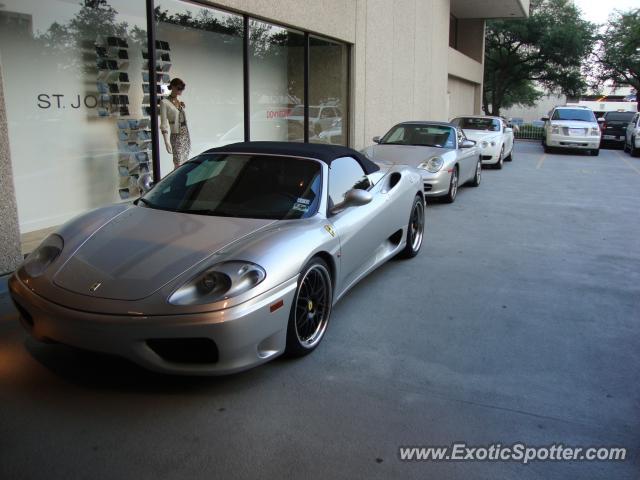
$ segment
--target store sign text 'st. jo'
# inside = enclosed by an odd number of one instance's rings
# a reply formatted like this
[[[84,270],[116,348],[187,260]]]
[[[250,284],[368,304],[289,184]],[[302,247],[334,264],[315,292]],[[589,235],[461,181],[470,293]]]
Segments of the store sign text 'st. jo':
[[[68,107],[73,109],[77,109],[83,106],[90,109],[96,108],[99,106],[105,108],[113,103],[113,100],[108,101],[102,100],[97,96],[92,94],[83,95],[77,94],[68,96],[63,94],[48,94],[42,93],[37,96],[37,107],[41,109],[64,109]]]

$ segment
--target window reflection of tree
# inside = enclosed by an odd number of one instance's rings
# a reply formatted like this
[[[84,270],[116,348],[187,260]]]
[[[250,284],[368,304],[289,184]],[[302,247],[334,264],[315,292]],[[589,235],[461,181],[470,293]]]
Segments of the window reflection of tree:
[[[146,45],[146,31],[136,26],[130,27],[127,22],[121,22],[117,21],[118,11],[105,0],[83,0],[80,4],[80,8],[73,18],[65,23],[53,22],[46,32],[34,34],[34,38],[43,44],[43,55],[49,55],[54,52],[61,54],[60,58],[66,58],[66,63],[60,64],[59,68],[66,69],[76,69],[79,74],[95,73],[95,43],[97,38],[111,36],[122,38],[127,38],[130,44]]]

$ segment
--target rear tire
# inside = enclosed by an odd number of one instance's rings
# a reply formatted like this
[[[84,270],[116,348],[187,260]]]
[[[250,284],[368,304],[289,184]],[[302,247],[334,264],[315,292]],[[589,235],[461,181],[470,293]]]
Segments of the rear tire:
[[[407,229],[407,242],[405,247],[398,255],[399,258],[409,259],[417,256],[422,246],[424,234],[425,214],[425,203],[420,195],[416,195],[413,202]]]
[[[633,136],[631,139],[630,149],[629,147],[629,152],[632,157],[634,157],[638,156],[639,153],[637,148],[635,146],[635,139]]]
[[[304,356],[312,352],[319,344],[324,336],[330,318],[333,299],[333,286],[330,271],[326,262],[319,257],[313,257],[301,271],[288,322],[285,354],[294,357]]]

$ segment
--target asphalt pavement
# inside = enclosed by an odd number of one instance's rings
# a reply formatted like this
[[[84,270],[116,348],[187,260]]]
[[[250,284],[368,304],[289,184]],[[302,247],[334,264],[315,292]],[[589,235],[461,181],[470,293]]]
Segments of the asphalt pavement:
[[[539,143],[517,142],[513,161],[500,170],[484,170],[480,188],[461,188],[456,204],[429,204],[425,243],[417,259],[389,262],[364,280],[336,306],[325,340],[313,354],[298,360],[279,359],[245,373],[221,378],[183,378],[149,373],[123,360],[33,341],[22,331],[0,280],[0,477],[4,479],[220,479],[224,478],[387,479],[405,478],[490,479],[638,479],[640,473],[640,160],[618,150],[602,150],[600,156],[544,154]],[[410,445],[443,446],[457,441],[476,446],[522,442],[528,445],[621,446],[630,449],[625,462],[536,462],[526,465],[515,462],[400,462],[398,447]]]

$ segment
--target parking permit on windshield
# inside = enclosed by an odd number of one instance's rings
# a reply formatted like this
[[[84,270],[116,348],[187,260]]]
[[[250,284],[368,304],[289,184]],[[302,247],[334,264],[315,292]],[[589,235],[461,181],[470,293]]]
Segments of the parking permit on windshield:
[[[309,210],[309,206],[307,205],[296,202],[291,209],[305,213]]]

